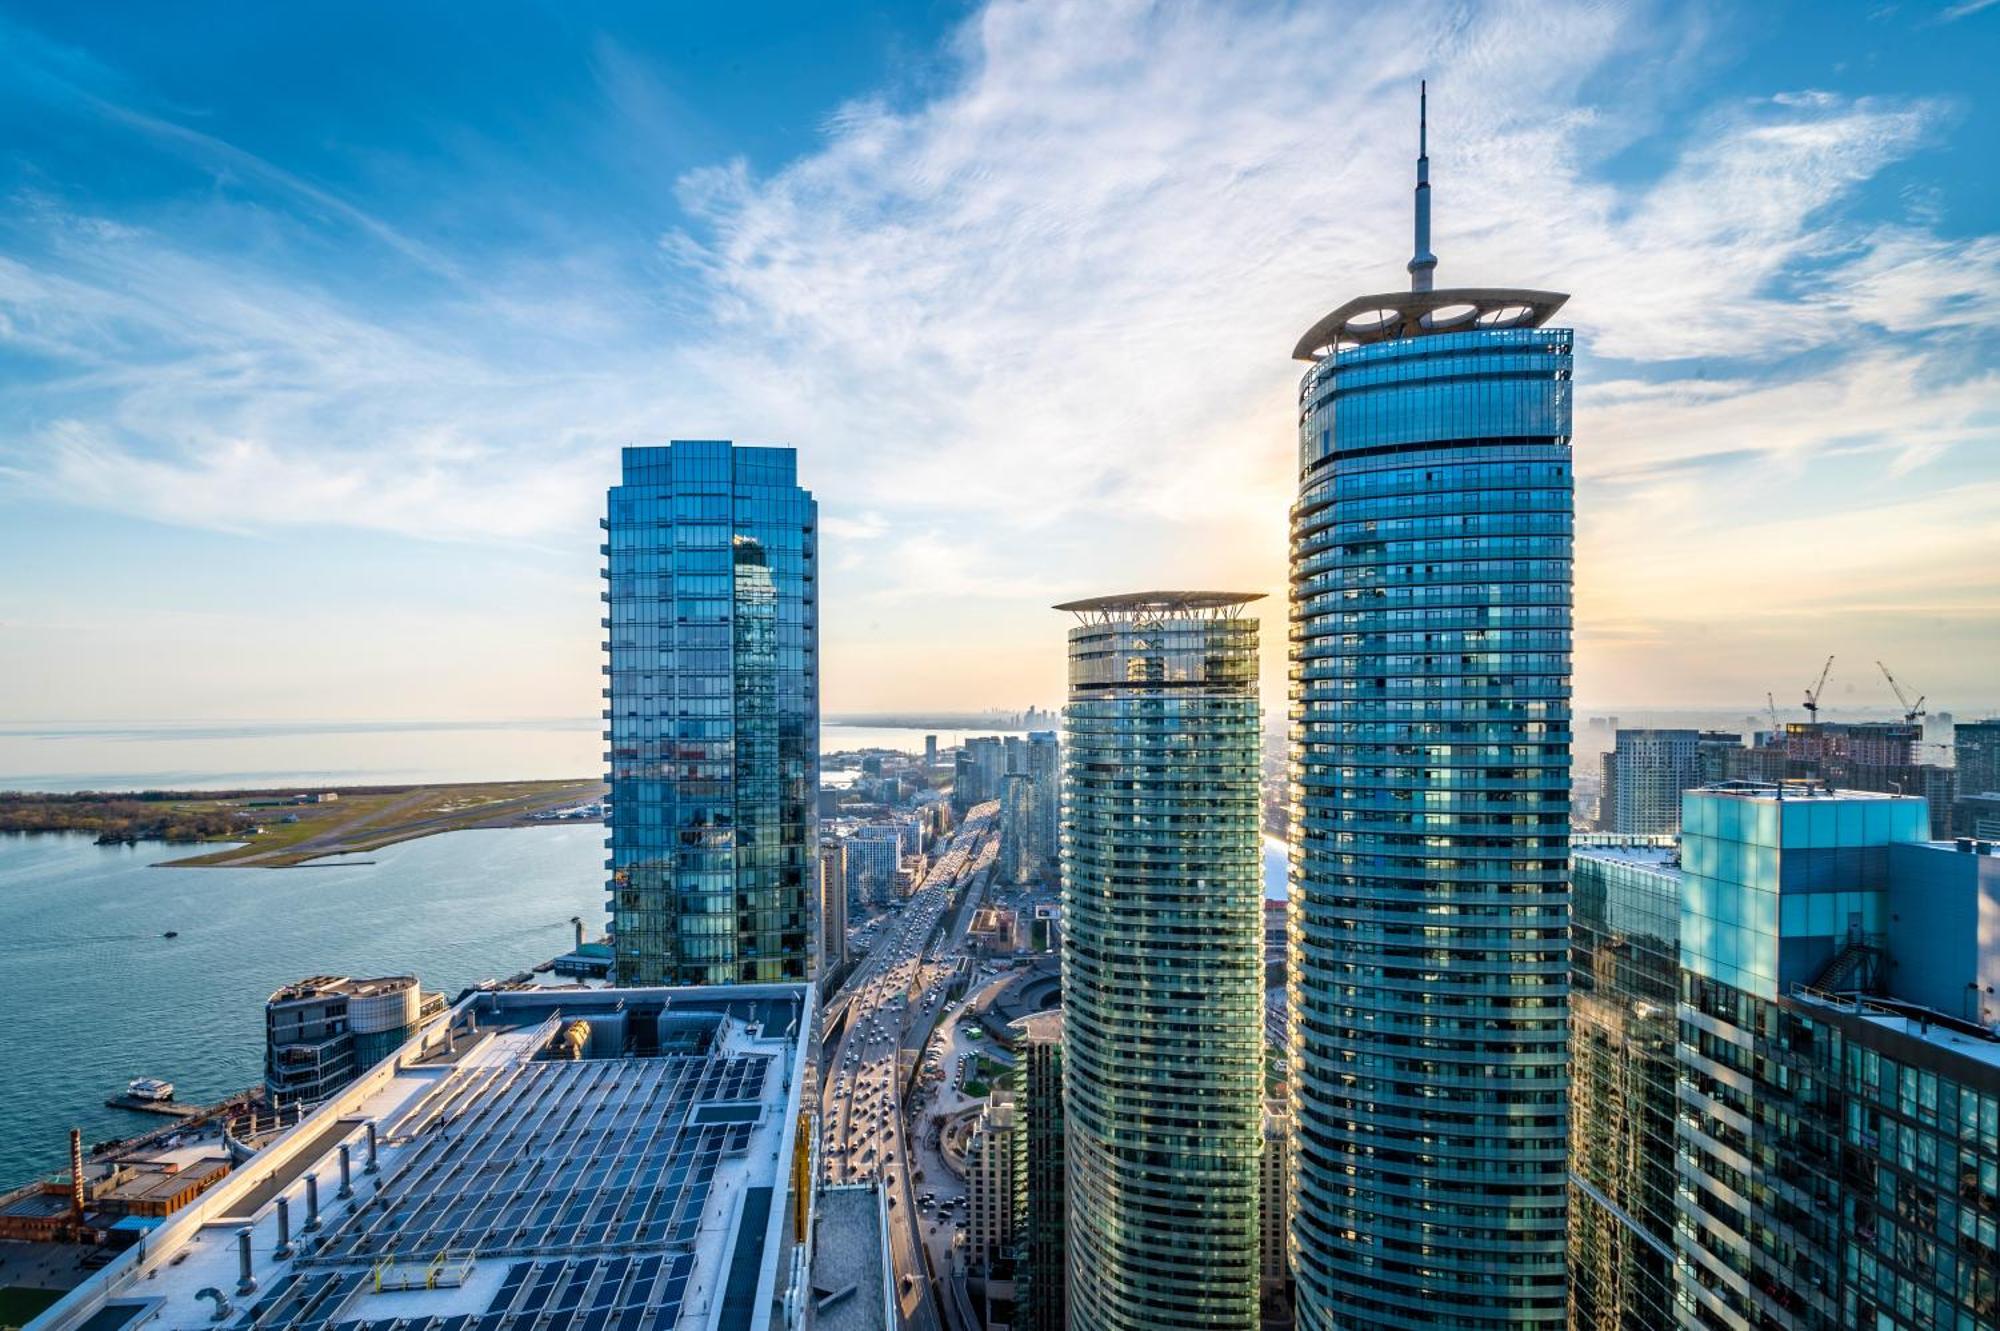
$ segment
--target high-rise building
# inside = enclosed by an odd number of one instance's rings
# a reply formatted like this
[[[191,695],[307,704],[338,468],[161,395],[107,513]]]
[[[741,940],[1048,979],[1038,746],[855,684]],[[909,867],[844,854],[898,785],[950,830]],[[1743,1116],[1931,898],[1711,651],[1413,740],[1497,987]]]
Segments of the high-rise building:
[[[1062,947],[1069,1324],[1075,1331],[1245,1331],[1257,1325],[1263,1041],[1257,624],[1240,613],[1255,594],[1156,592],[1069,602],[1069,702],[1065,712]]]
[[[2000,1043],[1990,986],[2000,985],[2000,939],[1972,922],[2000,917],[2000,860],[1970,844],[1925,843],[1930,816],[1920,797],[1764,787],[1690,791],[1684,806],[1680,923],[1676,1255],[1677,1324],[1682,1327],[1891,1328],[1994,1326],[2000,1308]]]
[[[1022,1032],[1019,1044],[1023,1073],[1022,1109],[1026,1118],[1026,1211],[1017,1269],[1017,1324],[1025,1331],[1067,1331],[1066,1208],[1062,1046],[1063,1014],[1057,1010],[1033,1014],[1014,1023]]]
[[[1679,829],[1681,792],[1701,784],[1700,732],[1693,729],[1622,729],[1616,732],[1611,758],[1613,767],[1614,813],[1608,831],[1624,835],[1671,835]]]
[[[1676,1019],[1680,871],[1678,843],[1672,836],[1622,837],[1600,835],[1577,838],[1573,854],[1573,895],[1571,996],[1570,1255],[1572,1331],[1651,1331],[1673,1325],[1675,1195]]]
[[[888,824],[872,824],[856,829],[844,842],[848,889],[854,901],[878,904],[893,900],[903,851],[903,837],[900,827]]]
[[[407,1041],[421,1018],[443,1009],[443,996],[422,994],[416,977],[407,975],[362,979],[325,975],[306,978],[274,992],[266,1002],[266,1098],[272,1106],[317,1105]]]
[[[1740,733],[1725,731],[1700,731],[1697,740],[1698,765],[1700,778],[1697,785],[1715,785],[1730,779],[1728,767],[1731,755],[1743,749],[1743,737]],[[1678,829],[1678,806],[1675,812],[1675,828]]]
[[[926,734],[924,738],[924,761],[926,768],[936,765],[938,756],[938,738],[936,734]]]
[[[606,541],[609,807],[607,817],[614,980],[622,986],[806,979],[812,954],[818,782],[818,699],[815,502],[797,483],[793,449],[677,440],[667,446],[624,449],[622,483],[609,491]]]
[[[1290,1133],[1289,1113],[1283,1101],[1266,1105],[1263,1122],[1264,1152],[1260,1167],[1260,1291],[1266,1297],[1283,1292],[1290,1282],[1289,1241],[1290,1183],[1289,1179]]]
[[[1026,1194],[1026,1156],[1024,1134],[1015,1093],[1006,1087],[995,1087],[981,1112],[966,1145],[967,1201],[966,1258],[969,1268],[989,1280],[1004,1273],[1010,1276]]]
[[[955,758],[952,808],[961,816],[973,806],[999,798],[1001,780],[1008,770],[1007,752],[1002,737],[989,736],[965,739]]]
[[[849,893],[846,843],[835,838],[821,842],[818,856],[817,879],[820,900],[821,942],[821,965],[824,970],[832,971],[845,964]]]
[[[1290,951],[1297,1309],[1300,1331],[1423,1326],[1472,1329],[1561,1325],[1565,1318],[1568,859],[1572,557],[1572,332],[1545,326],[1567,297],[1538,289],[1433,288],[1427,151],[1421,127],[1412,290],[1355,298],[1331,312],[1300,339],[1300,489],[1291,524],[1292,947]]]
[[[1060,788],[1060,747],[1054,731],[1035,731],[1028,735],[1027,772],[1033,780],[1032,853],[1043,864],[1053,864],[1059,851],[1061,797]]]
[[[1009,772],[1002,781],[999,829],[1000,833],[997,869],[999,881],[1010,884],[1019,884],[1029,881],[1037,862],[1034,852],[1034,780],[1025,772]]]
[[[2000,792],[2000,718],[1956,723],[1953,727],[1953,743],[1957,776],[1957,793],[1965,797]]]

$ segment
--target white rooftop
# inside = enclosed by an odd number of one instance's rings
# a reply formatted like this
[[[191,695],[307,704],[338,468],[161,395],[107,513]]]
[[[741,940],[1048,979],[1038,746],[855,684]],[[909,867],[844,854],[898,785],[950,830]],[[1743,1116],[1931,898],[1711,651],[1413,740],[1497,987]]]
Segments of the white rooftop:
[[[728,1324],[762,1329],[795,1276],[788,1268],[791,1163],[813,993],[807,985],[745,985],[696,990],[507,991],[472,994],[459,1005],[31,1324],[39,1331],[197,1331],[448,1331],[663,1331]],[[556,1036],[581,1019],[569,1045],[581,1058],[553,1058]],[[241,1281],[241,1241],[247,1231],[252,1286]]]

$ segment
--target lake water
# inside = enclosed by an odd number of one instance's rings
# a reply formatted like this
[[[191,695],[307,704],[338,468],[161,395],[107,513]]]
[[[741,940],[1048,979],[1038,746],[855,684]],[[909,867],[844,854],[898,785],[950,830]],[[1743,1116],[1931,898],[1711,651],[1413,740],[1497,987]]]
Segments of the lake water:
[[[85,789],[218,789],[252,786],[392,784],[578,778],[600,775],[604,768],[600,721],[593,719],[476,723],[437,722],[223,723],[145,724],[0,723],[0,789],[57,791]],[[955,745],[968,734],[1010,733],[997,730],[953,731],[827,724],[821,728],[821,749],[826,752],[876,747],[921,754],[925,734],[937,734],[941,745]]]
[[[263,1001],[277,987],[313,973],[382,974],[414,971],[426,986],[453,994],[470,983],[523,970],[567,948],[572,914],[597,933],[604,924],[602,828],[592,825],[454,832],[295,870],[150,868],[191,850],[157,844],[100,848],[86,835],[0,836],[0,1155],[0,1189],[63,1166],[68,1127],[82,1127],[87,1142],[137,1132],[162,1120],[104,1108],[102,1101],[139,1074],[170,1078],[184,1100],[206,1102],[261,1079]],[[837,737],[837,747],[922,745],[923,731],[853,731]],[[1285,898],[1285,843],[1267,836],[1262,844],[1265,895]]]
[[[0,1189],[65,1167],[67,1129],[81,1126],[86,1142],[135,1133],[165,1120],[103,1107],[135,1075],[168,1077],[182,1100],[206,1102],[261,1080],[263,1002],[276,987],[314,973],[369,975],[409,972],[450,995],[481,979],[516,973],[568,949],[572,915],[597,933],[604,927],[602,827],[594,825],[455,832],[409,842],[317,867],[280,870],[151,868],[189,850],[161,844],[99,848],[85,835],[0,836]]]

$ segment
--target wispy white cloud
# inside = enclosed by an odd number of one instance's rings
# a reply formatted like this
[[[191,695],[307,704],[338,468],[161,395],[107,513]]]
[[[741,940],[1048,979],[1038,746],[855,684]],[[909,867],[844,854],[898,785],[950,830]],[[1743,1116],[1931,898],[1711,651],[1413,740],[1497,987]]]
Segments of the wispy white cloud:
[[[90,504],[195,525],[261,529],[330,522],[458,539],[576,542],[589,528],[615,443],[681,434],[795,441],[821,502],[840,596],[860,612],[966,592],[1037,614],[1047,597],[1137,581],[1219,578],[1281,586],[1284,508],[1294,480],[1292,338],[1347,295],[1403,284],[1415,79],[1431,74],[1440,280],[1566,288],[1587,358],[1578,446],[1587,500],[1622,520],[1586,526],[1584,558],[1609,568],[1610,540],[1666,556],[1658,531],[1622,519],[1653,505],[1688,515],[1675,540],[1711,539],[1700,469],[1735,456],[1775,477],[1835,451],[1904,481],[1992,436],[1993,356],[1969,348],[2000,311],[2000,237],[1944,238],[1933,200],[1892,222],[1850,207],[1886,172],[1952,131],[1949,104],[1783,88],[1720,103],[1688,94],[1707,31],[1679,9],[1585,4],[1202,6],[1110,2],[981,7],[956,35],[957,76],[930,95],[856,100],[829,119],[821,148],[768,175],[724,161],[674,181],[691,223],[664,228],[656,254],[606,256],[584,244],[497,271],[303,178],[94,88],[100,115],[283,197],[300,232],[349,229],[438,283],[417,295],[373,280],[342,291],[265,253],[218,253],[197,237],[32,199],[0,264],[0,341],[47,368],[42,382],[0,388],[29,426],[0,457],[15,481]],[[675,104],[638,64],[608,45],[597,63],[618,116]],[[655,264],[663,290],[634,285]],[[1669,94],[1697,111],[1660,114]]]
[[[1939,15],[1942,22],[1953,22],[1981,12],[2000,2],[2000,0],[1962,0],[1949,6]]]

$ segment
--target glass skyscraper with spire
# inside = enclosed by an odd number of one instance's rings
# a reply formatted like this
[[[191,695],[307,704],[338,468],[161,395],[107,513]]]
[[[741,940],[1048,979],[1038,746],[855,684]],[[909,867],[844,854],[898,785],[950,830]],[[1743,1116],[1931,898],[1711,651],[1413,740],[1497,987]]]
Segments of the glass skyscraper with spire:
[[[1331,312],[1300,340],[1300,490],[1291,521],[1291,740],[1293,783],[1289,985],[1296,1136],[1294,1228],[1298,1325],[1303,1329],[1562,1326],[1565,1316],[1567,924],[1572,566],[1571,332],[1546,325],[1566,296],[1514,288],[1433,289],[1427,146],[1421,132],[1410,291],[1359,297]]]
[[[816,504],[796,482],[796,453],[783,447],[737,447],[725,441],[679,441],[624,450],[622,484],[609,490],[605,545],[608,705],[604,713],[611,794],[607,819],[614,982],[623,985],[678,985],[808,978],[817,923],[818,677],[816,643]]]

